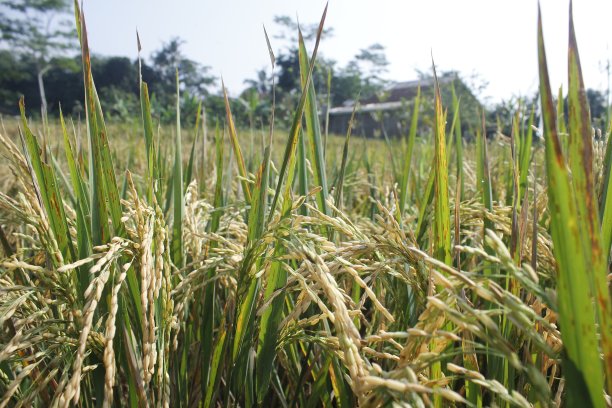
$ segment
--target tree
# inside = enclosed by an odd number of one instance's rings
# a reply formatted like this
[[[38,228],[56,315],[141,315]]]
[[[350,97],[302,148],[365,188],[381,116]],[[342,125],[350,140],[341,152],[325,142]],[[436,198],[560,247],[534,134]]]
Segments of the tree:
[[[303,39],[307,43],[316,39],[318,28],[318,23],[306,24],[302,24],[288,16],[275,16],[273,21],[281,27],[281,32],[274,37],[283,41],[286,45],[278,51],[276,57],[276,66],[278,67],[277,82],[277,87],[280,91],[282,100],[282,94],[295,94],[299,92],[301,88],[298,47],[299,43],[298,31],[301,31]],[[317,56],[317,68],[313,74],[313,82],[316,86],[321,84],[325,84],[326,70],[319,69],[330,64],[322,55]],[[324,28],[320,38],[327,38],[333,35],[333,28]]]
[[[150,84],[154,101],[154,108],[158,107],[164,121],[171,120],[175,115],[175,110],[166,108],[173,106],[176,92],[176,68],[178,70],[182,101],[185,113],[193,107],[196,99],[201,100],[210,94],[209,88],[216,83],[216,78],[209,74],[210,68],[188,58],[183,52],[181,48],[184,43],[182,39],[176,37],[163,44],[160,49],[152,53],[149,66],[143,66],[143,79]]]
[[[28,70],[24,68],[21,59],[16,57],[13,53],[8,50],[0,50],[0,80],[0,112],[12,114],[16,112],[17,102],[19,98],[26,90],[27,85],[32,82],[32,76]]]
[[[298,30],[301,30],[304,40],[308,42],[316,39],[319,23],[302,24],[290,17],[285,15],[274,17],[274,22],[281,27],[281,32],[273,37],[288,42],[288,49],[297,49],[298,39]],[[333,36],[333,28],[329,27],[330,28],[324,28],[321,34],[321,39]]]
[[[588,88],[586,91],[586,97],[587,97],[592,125],[598,128],[606,129],[608,111],[609,107],[606,100],[607,98],[605,93],[596,89]],[[563,101],[564,109],[564,116],[567,120],[569,116],[569,108],[568,97],[566,93]]]
[[[348,100],[355,100],[358,96],[362,99],[368,99],[376,96],[380,98],[383,91],[389,83],[381,77],[387,70],[389,63],[386,57],[384,46],[376,43],[366,48],[360,50],[348,64],[343,68],[336,68],[335,64],[333,65],[332,90],[332,100],[334,105],[339,105]]]
[[[276,72],[274,72],[276,91],[276,119],[286,125],[290,124],[293,116],[293,110],[297,103],[301,90],[298,47],[298,30],[301,30],[303,39],[308,44],[316,39],[319,23],[307,24],[301,24],[295,19],[288,16],[275,16],[274,21],[280,28],[274,38],[281,41],[282,47],[275,52],[276,60]],[[261,102],[256,110],[261,114],[269,110],[268,100],[269,102],[270,82],[266,69],[257,72],[257,78],[245,81],[248,86],[257,90]],[[313,74],[312,81],[319,97],[326,95],[326,81],[328,68],[332,63],[319,54]],[[331,28],[325,28],[321,34],[322,38],[331,36],[333,31]]]
[[[159,76],[159,79],[162,86],[172,88],[174,94],[176,69],[178,68],[181,90],[197,97],[206,97],[209,93],[209,87],[215,84],[216,78],[209,74],[210,68],[186,57],[181,48],[185,42],[178,37],[174,37],[169,41],[163,44],[161,48],[153,53],[151,57],[152,66]]]
[[[366,97],[371,96],[364,86],[362,75],[355,67],[350,65],[343,68],[336,68],[332,69],[331,91],[331,106],[339,106],[348,101],[353,101],[360,97]]]
[[[264,96],[269,94],[271,85],[271,80],[266,69],[261,69],[256,72],[258,78],[254,79],[248,79],[244,80],[244,84],[248,85],[247,89],[254,89],[260,96]]]
[[[590,109],[591,118],[596,125],[601,128],[605,129],[607,116],[608,112],[607,100],[607,96],[603,92],[590,88],[586,90],[586,94],[588,101]]]
[[[0,5],[0,26],[2,42],[8,44],[12,51],[24,58],[32,60],[35,67],[41,103],[41,111],[44,118],[47,111],[47,102],[45,93],[44,76],[52,67],[67,63],[66,53],[76,47],[76,36],[74,26],[71,18],[69,2],[65,0],[4,0]]]
[[[359,52],[349,64],[349,66],[361,75],[366,85],[376,86],[383,85],[385,81],[381,77],[387,70],[389,63],[386,57],[385,51],[385,47],[379,43],[375,43],[366,48],[360,50]]]

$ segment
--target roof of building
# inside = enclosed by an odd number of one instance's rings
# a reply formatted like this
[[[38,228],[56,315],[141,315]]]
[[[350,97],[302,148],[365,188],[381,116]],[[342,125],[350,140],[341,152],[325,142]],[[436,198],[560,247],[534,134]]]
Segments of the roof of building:
[[[401,108],[403,100],[410,100],[416,97],[419,86],[423,88],[433,87],[434,82],[433,78],[424,78],[416,80],[400,82],[395,83],[385,89],[386,97],[384,101],[380,102],[378,96],[374,96],[362,99],[358,108],[358,112],[367,112],[391,110]],[[355,101],[345,101],[341,106],[332,108],[329,112],[331,115],[338,114],[348,114],[352,113]],[[457,75],[448,75],[439,78],[439,83],[448,83],[456,79]]]
[[[358,106],[357,111],[361,113],[368,112],[379,111],[392,110],[402,107],[402,101],[394,101],[390,102],[372,103],[360,105]],[[352,105],[350,106],[344,106],[332,108],[329,111],[330,115],[339,114],[351,114],[354,108]]]

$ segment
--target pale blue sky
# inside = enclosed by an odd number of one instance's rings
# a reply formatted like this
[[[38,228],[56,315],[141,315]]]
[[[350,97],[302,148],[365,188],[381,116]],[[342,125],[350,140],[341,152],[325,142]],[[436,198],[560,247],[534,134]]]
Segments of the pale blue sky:
[[[467,75],[476,72],[490,83],[482,95],[494,101],[516,94],[532,94],[537,87],[536,32],[537,0],[437,0],[402,1],[398,0],[330,0],[326,26],[334,28],[334,36],[322,42],[320,52],[344,65],[362,48],[376,42],[385,45],[390,64],[387,78],[398,81],[416,79],[415,69],[430,69],[430,53],[432,49],[437,67],[442,70],[456,69]],[[255,76],[255,71],[270,64],[262,24],[266,26],[271,36],[277,31],[273,21],[275,15],[298,15],[302,22],[318,22],[325,5],[324,0],[221,0],[83,0],[92,51],[104,55],[136,56],[135,29],[139,30],[145,56],[175,35],[187,40],[184,49],[189,57],[212,67],[212,73],[223,76],[231,93],[235,94],[243,89],[243,80]],[[574,6],[574,15],[586,87],[607,89],[607,75],[604,71],[605,62],[612,59],[612,0],[576,0]],[[561,85],[567,75],[568,0],[541,0],[549,67],[553,86]],[[282,46],[281,41],[272,39],[274,51]]]

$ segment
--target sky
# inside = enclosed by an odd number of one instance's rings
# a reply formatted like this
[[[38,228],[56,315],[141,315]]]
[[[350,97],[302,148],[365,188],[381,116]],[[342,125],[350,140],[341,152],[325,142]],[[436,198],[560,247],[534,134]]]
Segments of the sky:
[[[333,27],[333,36],[322,40],[319,53],[343,66],[363,48],[377,42],[385,46],[389,67],[385,77],[390,80],[403,81],[417,79],[416,70],[431,70],[432,53],[438,70],[456,70],[466,77],[474,76],[489,84],[479,96],[481,101],[490,104],[516,96],[532,96],[537,90],[537,0],[330,0],[325,27]],[[302,23],[318,23],[325,6],[324,0],[83,0],[91,50],[98,54],[137,57],[135,29],[139,32],[145,57],[175,35],[185,40],[183,51],[188,57],[211,67],[211,74],[222,76],[231,94],[237,95],[245,86],[243,80],[254,77],[257,70],[271,65],[262,26],[266,26],[275,52],[284,47],[283,41],[273,38],[280,30],[273,20],[275,15],[297,16]],[[607,62],[612,60],[611,0],[576,0],[574,4],[574,18],[584,78],[586,87],[607,91],[608,86]],[[567,82],[568,0],[541,0],[545,41],[552,86],[556,88]]]

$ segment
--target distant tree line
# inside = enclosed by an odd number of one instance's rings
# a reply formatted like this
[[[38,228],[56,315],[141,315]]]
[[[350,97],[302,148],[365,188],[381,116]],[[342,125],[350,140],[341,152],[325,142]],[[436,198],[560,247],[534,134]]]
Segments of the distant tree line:
[[[176,94],[175,68],[178,67],[182,96],[182,102],[186,115],[193,110],[194,114],[199,101],[210,95],[210,88],[215,85],[216,79],[208,73],[209,68],[185,57],[181,50],[181,40],[174,38],[142,62],[142,72],[143,80],[149,83],[152,95],[152,108],[158,118],[165,122],[173,119]],[[139,96],[139,65],[137,59],[132,60],[126,57],[109,57],[93,55],[91,60],[92,70],[100,98],[108,115],[125,121],[138,115],[140,111]],[[17,102],[20,96],[24,96],[29,106],[40,106],[43,102],[39,90],[36,61],[29,55],[16,53],[9,49],[2,49],[0,55],[0,112],[7,114],[17,114]],[[50,66],[44,76],[44,85],[48,114],[53,115],[58,114],[60,105],[65,113],[76,115],[83,114],[83,97],[84,93],[81,66],[81,57],[77,55],[73,57],[62,56],[50,61]]]
[[[0,7],[0,114],[16,115],[19,97],[24,96],[30,113],[36,115],[37,107],[41,106],[41,114],[57,115],[61,106],[63,112],[77,116],[83,114],[83,84],[77,37],[71,12],[71,2],[66,0],[3,0]],[[141,61],[142,78],[149,84],[153,114],[162,124],[174,121],[176,90],[175,74],[178,67],[181,96],[181,112],[187,121],[195,117],[198,104],[202,101],[209,120],[224,119],[225,107],[218,79],[210,74],[210,68],[187,57],[182,50],[183,40],[174,37]],[[231,103],[235,120],[242,126],[255,126],[267,124],[271,107],[272,79],[275,83],[277,121],[288,123],[299,97],[300,85],[297,39],[298,24],[288,16],[278,16],[275,21],[281,28],[281,34],[274,39],[283,45],[276,53],[276,68],[273,73],[268,67],[257,71],[255,77],[245,81],[245,88]],[[347,100],[371,95],[382,90],[386,83],[381,78],[388,64],[382,45],[375,44],[360,51],[346,67],[339,67],[336,62],[322,57],[318,59],[313,81],[317,86],[322,105],[337,105]],[[139,93],[139,60],[123,57],[93,55],[91,62],[94,79],[107,116],[120,120],[134,120],[140,116]],[[313,40],[316,34],[317,24],[300,26],[306,42]],[[333,29],[325,29],[323,36],[330,36]]]
[[[35,114],[40,105],[42,114],[57,115],[61,104],[63,112],[75,116],[83,115],[83,85],[78,43],[69,0],[3,0],[0,4],[0,114],[15,115],[19,98],[24,95],[30,114]],[[183,40],[174,37],[141,61],[143,80],[149,84],[153,116],[162,123],[171,123],[175,117],[176,83],[175,75],[178,67],[181,95],[181,110],[184,124],[194,120],[198,104],[202,101],[209,123],[225,120],[225,108],[218,78],[210,74],[210,68],[187,57],[182,50]],[[234,118],[239,126],[256,128],[266,126],[270,116],[273,81],[275,85],[276,119],[285,125],[289,124],[300,94],[300,81],[297,34],[300,29],[307,44],[313,44],[318,24],[299,24],[288,16],[276,16],[275,21],[281,32],[271,42],[280,46],[275,53],[275,71],[268,67],[256,71],[254,77],[244,81],[245,89],[230,101]],[[322,111],[328,106],[339,106],[350,100],[376,98],[383,102],[389,81],[383,79],[389,65],[383,46],[375,43],[357,52],[353,59],[343,66],[321,54],[318,58],[313,78]],[[124,57],[94,55],[91,60],[93,75],[107,117],[123,121],[140,120],[138,60]],[[462,100],[462,122],[476,128],[481,122],[481,104],[472,96],[478,92],[479,85],[461,78],[454,86]],[[499,123],[505,130],[510,127],[511,113],[518,103],[514,98],[489,108],[486,112],[487,123]],[[593,117],[601,127],[608,114],[607,95],[590,88],[587,92]],[[423,123],[427,123],[428,111],[433,108],[424,101]],[[443,89],[445,100],[450,103],[450,89]],[[323,38],[333,35],[333,30],[329,28],[323,31]],[[536,101],[535,97],[522,102],[528,105]],[[430,73],[418,73],[421,78],[429,77]]]

